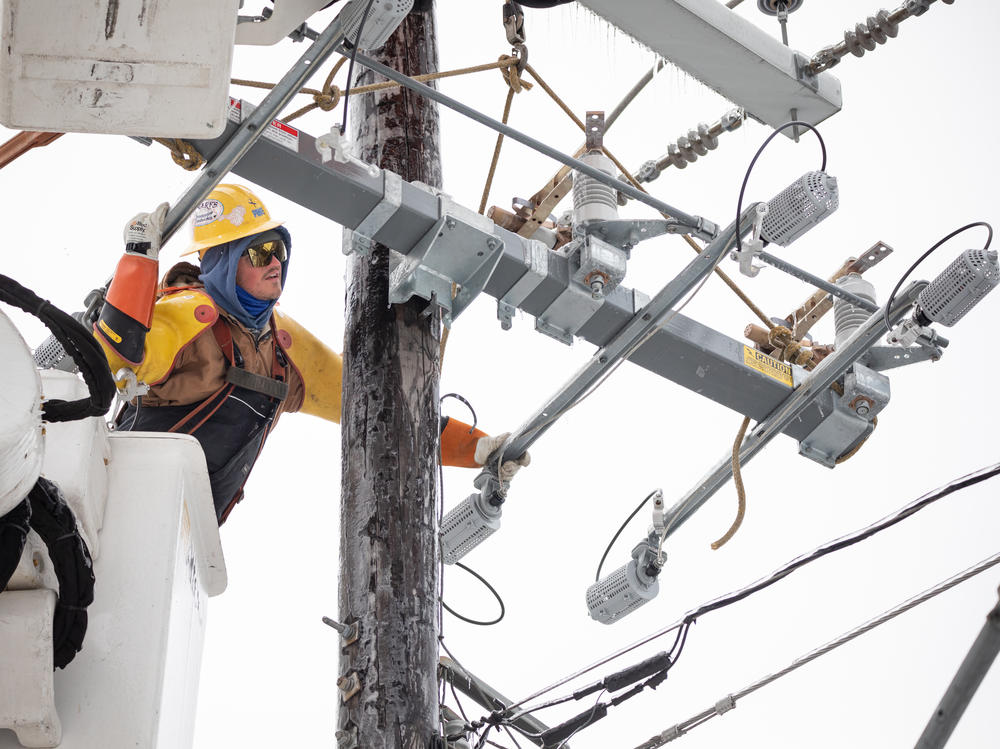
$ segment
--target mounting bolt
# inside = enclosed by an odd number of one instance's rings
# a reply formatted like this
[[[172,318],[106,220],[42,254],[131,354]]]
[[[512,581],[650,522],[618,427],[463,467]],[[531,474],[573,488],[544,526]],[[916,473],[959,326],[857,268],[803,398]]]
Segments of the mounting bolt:
[[[338,678],[336,683],[342,694],[342,700],[346,703],[351,697],[360,692],[362,687],[359,675],[356,671],[353,671]]]
[[[357,728],[352,726],[350,729],[344,730],[336,730],[335,735],[338,749],[356,749],[358,745],[357,740]]]
[[[487,248],[492,252],[494,252],[500,249],[502,245],[501,241],[495,237],[489,237],[486,241]]]
[[[456,220],[450,216],[445,217],[445,226],[449,229],[454,229],[457,224]]]
[[[606,285],[610,280],[606,274],[598,270],[594,270],[584,278],[584,283],[590,288],[593,299],[600,299],[603,295],[603,291]]]
[[[350,624],[344,624],[325,616],[321,618],[324,623],[337,630],[340,634],[345,645],[350,644],[357,641],[359,634],[358,622],[354,622]]]
[[[867,416],[874,407],[874,401],[868,397],[859,395],[853,399],[849,405],[850,409],[855,411],[860,416]]]

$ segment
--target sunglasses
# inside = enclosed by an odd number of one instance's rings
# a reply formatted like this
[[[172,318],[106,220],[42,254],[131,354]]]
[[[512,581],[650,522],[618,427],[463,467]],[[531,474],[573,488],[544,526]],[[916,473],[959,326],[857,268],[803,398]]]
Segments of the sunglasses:
[[[286,249],[283,241],[279,240],[270,240],[252,245],[245,251],[252,266],[258,268],[267,266],[271,263],[272,257],[276,257],[280,262],[284,262],[287,257]]]

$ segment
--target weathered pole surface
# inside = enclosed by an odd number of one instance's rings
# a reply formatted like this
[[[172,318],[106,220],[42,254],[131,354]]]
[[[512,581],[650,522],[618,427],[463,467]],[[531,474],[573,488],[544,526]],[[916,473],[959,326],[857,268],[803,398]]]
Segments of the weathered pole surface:
[[[438,575],[439,360],[440,316],[420,300],[388,306],[389,250],[376,244],[369,255],[352,255],[348,272],[343,376],[340,613],[344,621],[359,623],[359,639],[343,647],[340,668],[341,682],[349,691],[356,673],[361,690],[341,703],[338,721],[339,746],[369,749],[427,749],[437,731]],[[366,161],[439,188],[441,182],[437,105],[405,90],[397,89],[351,98],[351,121],[356,153]],[[437,70],[437,52],[433,11],[411,14],[375,56],[384,63],[410,75]],[[365,70],[354,85],[374,83],[372,73]],[[345,242],[354,240],[345,230]]]

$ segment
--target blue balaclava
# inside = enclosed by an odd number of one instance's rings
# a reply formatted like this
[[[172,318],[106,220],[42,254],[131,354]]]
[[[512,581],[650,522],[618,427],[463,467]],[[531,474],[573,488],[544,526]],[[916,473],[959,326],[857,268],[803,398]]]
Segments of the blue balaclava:
[[[262,330],[267,324],[277,300],[258,300],[236,284],[237,266],[240,258],[247,248],[263,235],[255,234],[208,249],[202,258],[200,279],[204,284],[206,291],[218,305],[251,330]],[[286,248],[286,260],[281,263],[282,288],[286,279],[291,250],[290,234],[284,227],[278,226],[271,230],[281,236]]]

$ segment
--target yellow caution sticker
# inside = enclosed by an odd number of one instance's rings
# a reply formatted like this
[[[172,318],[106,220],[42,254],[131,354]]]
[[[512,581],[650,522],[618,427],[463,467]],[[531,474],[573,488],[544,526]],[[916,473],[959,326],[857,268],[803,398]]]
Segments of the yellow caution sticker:
[[[760,351],[744,345],[744,363],[749,367],[790,387],[793,386],[792,370],[790,365],[781,362]]]

